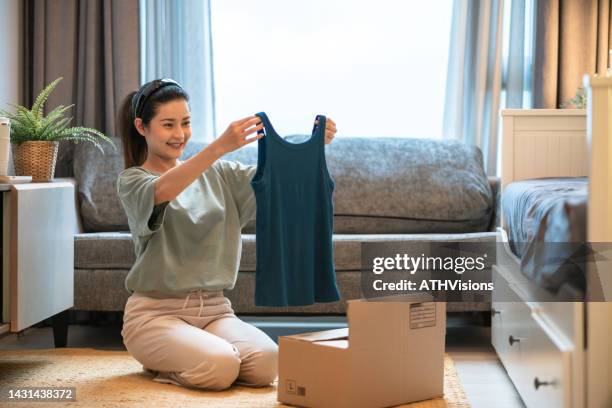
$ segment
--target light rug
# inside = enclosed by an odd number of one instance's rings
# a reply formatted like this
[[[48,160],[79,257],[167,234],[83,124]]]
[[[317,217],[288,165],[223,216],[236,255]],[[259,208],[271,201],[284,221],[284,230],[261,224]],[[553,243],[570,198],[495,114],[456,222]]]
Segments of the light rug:
[[[254,388],[239,386],[233,386],[228,390],[217,392],[190,389],[169,384],[163,384],[152,381],[151,375],[143,371],[143,367],[125,351],[111,351],[86,348],[66,348],[62,349],[18,350],[0,350],[0,387],[76,387],[76,402],[63,403],[55,402],[45,402],[29,403],[0,401],[0,406],[12,406],[22,408],[29,406],[40,408],[47,407],[57,408],[62,406],[94,408],[110,407],[115,408],[149,407],[208,407],[231,408],[286,407],[276,401],[276,384],[262,388]],[[451,358],[445,355],[444,398],[429,400],[401,406],[408,408],[465,408],[470,406],[465,394]]]

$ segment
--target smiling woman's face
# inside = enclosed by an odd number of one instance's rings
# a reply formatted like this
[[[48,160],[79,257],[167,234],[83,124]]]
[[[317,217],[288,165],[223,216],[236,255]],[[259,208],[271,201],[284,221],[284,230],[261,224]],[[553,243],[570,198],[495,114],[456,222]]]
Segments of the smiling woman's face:
[[[175,160],[181,157],[182,153],[187,142],[191,137],[190,114],[188,103],[183,98],[159,104],[156,113],[147,126],[143,126],[141,118],[135,118],[135,124],[136,128],[141,135],[145,137],[148,149],[148,155],[154,154],[163,160]]]

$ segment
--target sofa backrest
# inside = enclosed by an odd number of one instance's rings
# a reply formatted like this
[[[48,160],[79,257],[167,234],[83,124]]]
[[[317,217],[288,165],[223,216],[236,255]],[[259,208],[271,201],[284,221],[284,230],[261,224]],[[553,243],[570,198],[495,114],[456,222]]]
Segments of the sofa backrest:
[[[494,206],[494,198],[483,168],[482,155],[479,149],[454,140],[399,138],[372,138],[338,137],[326,147],[326,159],[329,171],[335,182],[334,197],[334,233],[458,233],[486,231],[490,224]],[[78,184],[80,209],[85,231],[111,231],[128,230],[127,221],[115,189],[116,178],[123,166],[119,156],[112,160],[93,149],[74,152],[84,157],[75,157],[75,174]],[[239,161],[246,164],[257,164],[257,148],[255,143],[225,155],[222,159]],[[205,147],[203,143],[189,142],[182,158],[187,159]],[[246,225],[245,232],[254,233],[254,221]]]

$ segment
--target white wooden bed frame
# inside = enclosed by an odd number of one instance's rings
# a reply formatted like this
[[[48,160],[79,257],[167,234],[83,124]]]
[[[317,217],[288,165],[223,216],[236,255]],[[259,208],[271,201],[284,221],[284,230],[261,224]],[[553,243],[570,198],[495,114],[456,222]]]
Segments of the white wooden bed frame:
[[[498,232],[498,264],[494,266],[494,287],[492,307],[492,343],[509,375],[527,407],[564,407],[587,408],[612,407],[612,302],[576,302],[532,301],[536,299],[556,300],[520,273],[519,261],[510,250],[503,219]],[[584,78],[589,95],[589,110],[502,110],[503,131],[501,184],[503,189],[513,181],[545,177],[589,176],[588,219],[587,232],[589,242],[612,242],[612,163],[612,78]],[[602,272],[603,285],[610,293],[609,280],[612,270],[608,264],[596,265]],[[594,276],[589,272],[588,280]]]

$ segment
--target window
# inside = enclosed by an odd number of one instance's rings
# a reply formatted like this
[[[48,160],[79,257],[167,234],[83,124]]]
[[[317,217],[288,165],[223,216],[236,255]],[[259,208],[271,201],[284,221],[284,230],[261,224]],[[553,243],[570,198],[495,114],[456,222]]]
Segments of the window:
[[[508,108],[533,108],[533,94],[532,90],[534,58],[535,26],[535,15],[536,5],[534,0],[509,0],[504,2],[503,24],[502,64],[503,68],[500,99],[500,110]],[[501,174],[502,142],[497,145],[497,163],[496,174]],[[501,122],[497,129],[498,135],[498,140],[502,141],[503,129]]]
[[[500,109],[505,109],[508,105],[508,88],[520,84],[521,89],[511,89],[516,96],[510,104],[512,108],[529,108],[533,107],[532,90],[532,76],[534,61],[533,51],[535,38],[535,25],[534,21],[535,9],[535,0],[509,0],[504,2],[503,23],[502,63],[503,68],[502,77],[502,88],[500,100]],[[521,81],[509,84],[510,69],[514,78]],[[514,42],[510,39],[514,36]]]
[[[212,45],[217,133],[222,132],[230,122],[264,110],[281,136],[310,132],[316,114],[326,114],[338,124],[339,136],[441,137],[452,8],[452,0],[440,0],[433,2],[400,2],[391,0],[369,1],[335,1],[313,0],[306,2],[279,0],[211,0]]]

